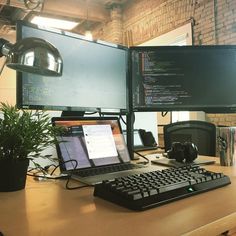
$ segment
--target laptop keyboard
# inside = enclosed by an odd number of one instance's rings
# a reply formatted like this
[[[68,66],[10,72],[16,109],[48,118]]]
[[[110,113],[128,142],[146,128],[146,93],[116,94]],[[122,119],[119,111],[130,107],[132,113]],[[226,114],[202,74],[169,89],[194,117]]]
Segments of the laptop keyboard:
[[[138,165],[130,163],[122,163],[124,164],[119,164],[110,166],[106,166],[89,169],[79,170],[76,174],[81,177],[95,176],[97,175],[111,173],[122,171],[135,169],[143,167]]]

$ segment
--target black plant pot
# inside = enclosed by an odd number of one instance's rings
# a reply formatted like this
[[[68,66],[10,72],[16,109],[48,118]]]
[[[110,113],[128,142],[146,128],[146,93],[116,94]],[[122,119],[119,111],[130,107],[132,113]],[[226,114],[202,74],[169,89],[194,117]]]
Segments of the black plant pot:
[[[28,166],[29,166],[29,159],[0,159],[0,191],[2,192],[6,192],[20,190],[25,188],[26,179]]]

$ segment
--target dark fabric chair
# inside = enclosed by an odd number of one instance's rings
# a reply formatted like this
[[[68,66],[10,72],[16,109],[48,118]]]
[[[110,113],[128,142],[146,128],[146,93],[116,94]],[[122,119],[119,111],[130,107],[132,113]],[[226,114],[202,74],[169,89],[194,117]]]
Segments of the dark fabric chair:
[[[173,142],[179,142],[183,143],[187,141],[187,142],[191,142],[195,144],[198,148],[198,151],[200,155],[214,156],[216,155],[216,126],[213,124],[208,122],[202,121],[192,120],[188,120],[190,121],[184,121],[172,123],[164,126],[164,139],[165,151],[171,149],[171,146]]]

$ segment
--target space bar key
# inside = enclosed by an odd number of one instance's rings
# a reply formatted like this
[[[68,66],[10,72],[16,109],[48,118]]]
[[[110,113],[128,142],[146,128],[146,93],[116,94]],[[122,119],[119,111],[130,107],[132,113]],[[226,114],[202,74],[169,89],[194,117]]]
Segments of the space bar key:
[[[159,193],[161,193],[169,191],[176,189],[182,188],[183,187],[188,186],[190,185],[188,181],[184,182],[182,182],[175,184],[165,186],[161,187],[157,190],[159,190]]]

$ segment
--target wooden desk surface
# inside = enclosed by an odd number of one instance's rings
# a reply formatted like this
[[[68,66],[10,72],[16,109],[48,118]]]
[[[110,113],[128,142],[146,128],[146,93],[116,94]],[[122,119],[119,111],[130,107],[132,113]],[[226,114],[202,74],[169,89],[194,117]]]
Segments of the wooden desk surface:
[[[92,235],[101,236],[132,235],[138,236],[159,235],[205,235],[216,235],[225,231],[236,227],[236,167],[223,167],[218,164],[212,166],[205,166],[207,169],[218,172],[222,172],[230,176],[232,183],[231,185],[184,199],[142,212],[134,212],[98,198],[93,197],[93,187],[76,190],[65,190],[65,181],[59,180],[36,181],[28,177],[25,190],[6,193],[0,193],[0,231],[7,236],[28,236],[75,235],[81,235],[85,236]]]

